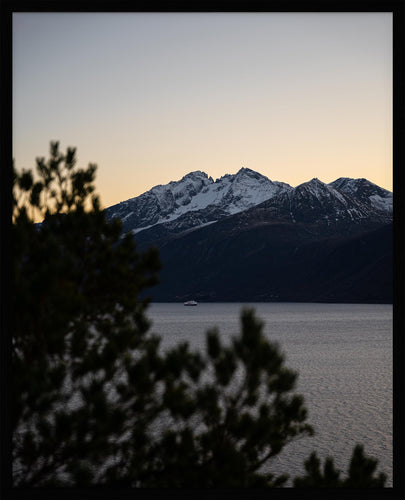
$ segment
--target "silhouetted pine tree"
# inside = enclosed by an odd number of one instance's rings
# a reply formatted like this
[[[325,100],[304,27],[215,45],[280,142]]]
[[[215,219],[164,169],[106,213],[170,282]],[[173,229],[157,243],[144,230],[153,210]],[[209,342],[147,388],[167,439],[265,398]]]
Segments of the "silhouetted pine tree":
[[[15,486],[82,486],[98,484],[138,487],[258,487],[282,486],[289,477],[262,471],[286,444],[300,436],[313,434],[302,397],[292,393],[298,375],[286,368],[279,348],[264,337],[262,321],[256,318],[253,310],[243,310],[241,316],[241,333],[224,347],[216,330],[207,333],[205,353],[191,352],[186,342],[164,352],[159,349],[160,339],[150,333],[146,312],[149,300],[139,295],[156,282],[160,263],[155,249],[139,254],[131,235],[121,236],[121,223],[106,221],[94,191],[95,164],[77,170],[74,148],[61,155],[58,143],[51,143],[49,160],[37,159],[37,181],[31,171],[14,172],[13,249],[13,477]],[[356,450],[347,486],[383,486],[385,478],[373,479],[374,463]],[[338,484],[338,475],[330,462],[321,475],[315,455],[307,463],[307,477],[296,481],[298,486]],[[34,224],[36,213],[44,217],[42,224]]]
[[[304,476],[295,478],[294,483],[294,487],[308,487],[313,488],[317,487],[334,488],[380,488],[384,487],[386,480],[386,474],[380,473],[376,476],[374,476],[377,466],[377,460],[365,456],[363,446],[359,444],[354,447],[346,478],[340,479],[340,471],[335,470],[333,457],[327,457],[322,472],[320,466],[320,461],[315,452],[312,453],[308,459],[304,462],[306,474]]]

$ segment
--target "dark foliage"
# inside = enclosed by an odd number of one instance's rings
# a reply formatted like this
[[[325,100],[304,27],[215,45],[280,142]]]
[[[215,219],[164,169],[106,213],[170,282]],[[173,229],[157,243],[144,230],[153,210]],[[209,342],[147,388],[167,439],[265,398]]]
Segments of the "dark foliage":
[[[386,481],[386,475],[381,472],[378,476],[374,476],[377,466],[377,460],[365,456],[363,446],[361,445],[356,445],[353,451],[346,479],[340,479],[340,471],[335,469],[333,458],[329,457],[325,460],[323,470],[321,472],[320,461],[315,452],[312,453],[308,459],[304,462],[306,474],[302,477],[295,478],[294,483],[294,487],[301,487],[312,488],[316,487],[333,488],[382,488]]]
[[[288,477],[262,471],[290,440],[314,433],[307,421],[302,397],[293,393],[297,374],[286,368],[279,348],[264,337],[262,321],[256,318],[253,310],[244,310],[241,315],[241,333],[224,347],[216,330],[208,331],[205,354],[191,352],[186,342],[164,352],[159,349],[160,339],[150,333],[146,313],[148,299],[139,295],[155,283],[160,265],[157,253],[151,249],[139,254],[131,236],[122,236],[119,222],[106,222],[97,198],[92,194],[96,167],[91,165],[86,169],[76,169],[74,148],[61,155],[58,143],[51,143],[50,160],[37,159],[37,181],[30,171],[14,172],[13,249],[13,478],[15,486],[85,486],[98,484],[119,487],[272,487],[284,485]],[[385,477],[373,478],[375,463],[356,449],[346,486],[383,486]],[[320,485],[338,480],[331,463],[321,474],[316,457],[312,455],[307,465],[307,476],[297,480],[299,486]],[[33,224],[36,212],[44,217],[42,224]]]

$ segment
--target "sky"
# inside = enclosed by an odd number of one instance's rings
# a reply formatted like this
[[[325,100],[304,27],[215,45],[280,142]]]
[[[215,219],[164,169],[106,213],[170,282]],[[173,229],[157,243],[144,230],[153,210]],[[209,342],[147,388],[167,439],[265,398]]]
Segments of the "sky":
[[[62,150],[71,145],[77,148],[78,166],[97,163],[96,190],[104,207],[135,197],[155,186],[179,179],[191,171],[202,170],[215,179],[247,167],[268,177],[295,186],[316,177],[329,183],[340,177],[365,178],[392,191],[392,13],[359,13],[13,13],[13,155],[17,169],[35,167],[35,157],[48,156],[50,140],[59,140]]]

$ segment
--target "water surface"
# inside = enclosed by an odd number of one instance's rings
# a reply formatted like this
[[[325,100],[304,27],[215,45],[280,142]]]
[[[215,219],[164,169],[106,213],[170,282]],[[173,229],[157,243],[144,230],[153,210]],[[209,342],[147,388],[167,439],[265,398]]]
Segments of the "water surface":
[[[277,341],[286,357],[286,365],[299,373],[296,392],[303,394],[308,412],[308,422],[312,424],[316,433],[314,437],[306,437],[288,445],[270,466],[271,469],[289,473],[293,477],[303,472],[303,461],[315,449],[322,458],[329,456],[334,457],[336,467],[345,472],[354,446],[357,442],[364,445],[366,454],[378,459],[379,463],[378,470],[388,474],[387,487],[392,485],[392,305],[279,303],[257,303],[253,304],[225,303],[201,303],[195,307],[187,307],[174,303],[153,303],[149,310],[149,317],[153,320],[152,331],[161,335],[163,348],[171,347],[180,341],[188,341],[191,348],[203,350],[205,346],[205,331],[217,325],[224,344],[239,331],[240,310],[244,306],[254,307],[258,315],[265,323],[264,332],[270,340]]]

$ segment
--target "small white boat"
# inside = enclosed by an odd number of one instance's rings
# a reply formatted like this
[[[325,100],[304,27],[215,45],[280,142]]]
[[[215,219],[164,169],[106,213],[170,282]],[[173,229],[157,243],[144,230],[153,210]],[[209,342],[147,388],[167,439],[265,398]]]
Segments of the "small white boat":
[[[184,302],[184,306],[197,306],[197,302],[194,300],[191,300]]]

